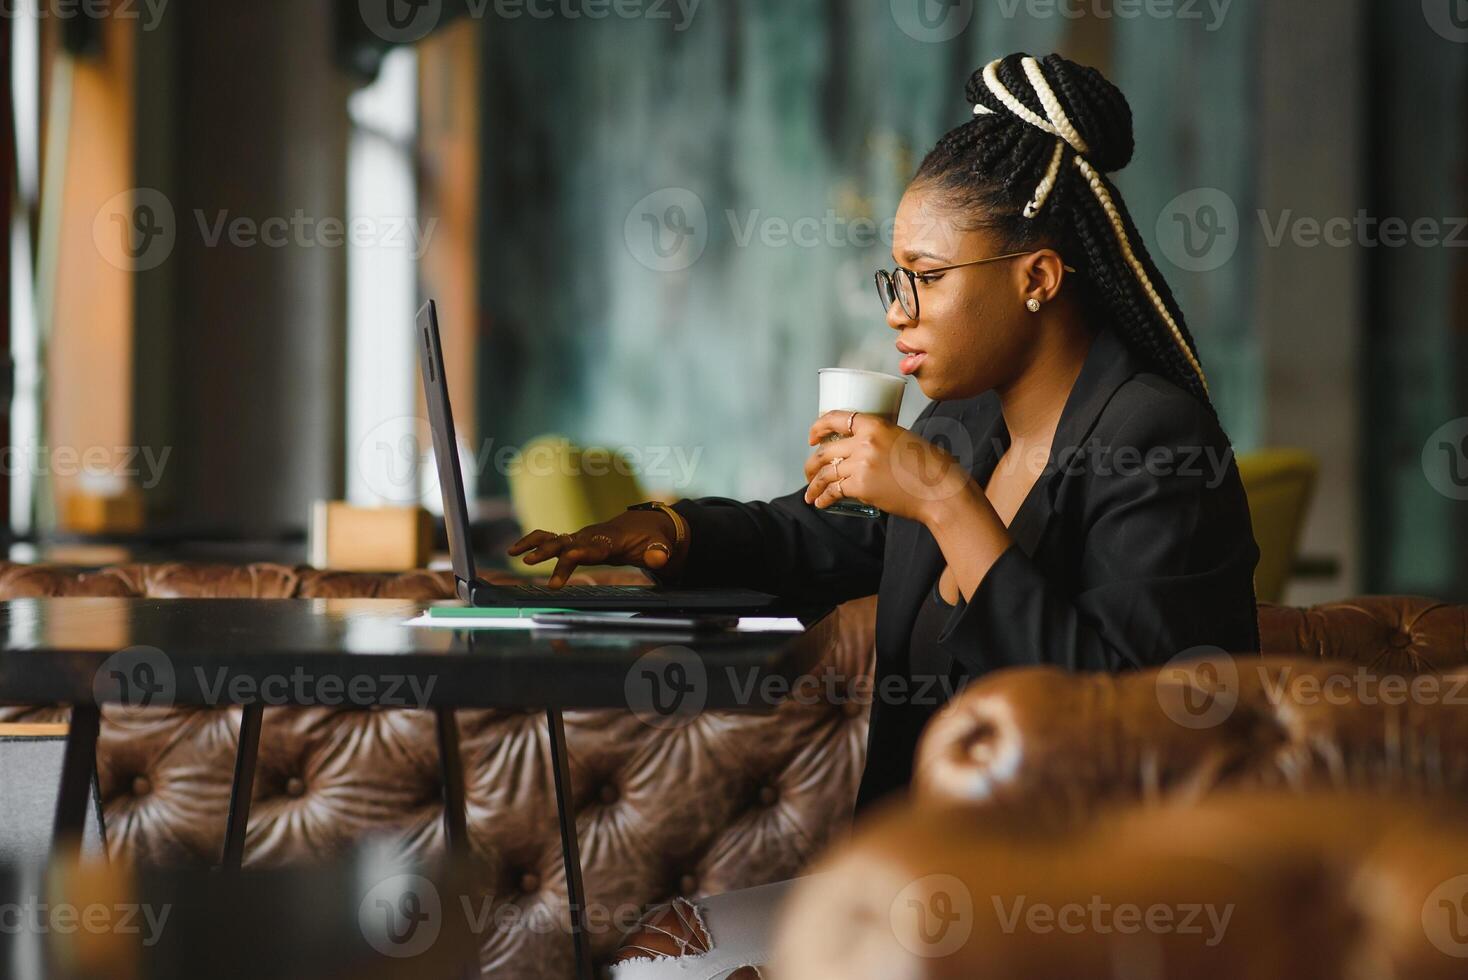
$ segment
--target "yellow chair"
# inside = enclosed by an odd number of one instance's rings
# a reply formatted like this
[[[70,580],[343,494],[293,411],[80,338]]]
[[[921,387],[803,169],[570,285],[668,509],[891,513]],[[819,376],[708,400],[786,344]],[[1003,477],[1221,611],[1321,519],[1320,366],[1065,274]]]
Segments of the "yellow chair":
[[[507,476],[513,511],[524,533],[538,528],[558,532],[574,531],[588,525],[611,519],[631,505],[648,499],[625,456],[604,447],[580,447],[560,435],[548,435],[533,440],[511,461]],[[554,569],[555,561],[526,566],[518,557],[510,559],[511,568],[520,572],[548,576]]]
[[[1318,459],[1309,452],[1293,449],[1270,449],[1237,455],[1237,464],[1248,499],[1255,538],[1261,551],[1255,574],[1256,598],[1262,602],[1280,603],[1296,563],[1300,539],[1319,470]]]

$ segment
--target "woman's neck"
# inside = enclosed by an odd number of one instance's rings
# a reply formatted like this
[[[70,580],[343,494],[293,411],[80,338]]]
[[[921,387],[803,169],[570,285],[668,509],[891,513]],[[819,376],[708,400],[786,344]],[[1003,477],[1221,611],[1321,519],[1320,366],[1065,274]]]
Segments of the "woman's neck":
[[[1042,340],[1030,364],[1012,383],[998,390],[1002,412],[1012,445],[1050,445],[1065,404],[1084,363],[1094,335],[1076,319],[1056,310],[1054,323],[1038,325]]]

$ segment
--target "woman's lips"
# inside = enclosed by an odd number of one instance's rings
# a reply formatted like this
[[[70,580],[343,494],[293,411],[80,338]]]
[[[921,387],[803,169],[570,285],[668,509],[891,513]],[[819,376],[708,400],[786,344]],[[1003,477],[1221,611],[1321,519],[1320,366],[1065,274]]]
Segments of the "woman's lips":
[[[901,372],[904,376],[914,374],[926,357],[926,352],[911,347],[900,341],[896,345],[897,350],[904,355],[899,366]]]

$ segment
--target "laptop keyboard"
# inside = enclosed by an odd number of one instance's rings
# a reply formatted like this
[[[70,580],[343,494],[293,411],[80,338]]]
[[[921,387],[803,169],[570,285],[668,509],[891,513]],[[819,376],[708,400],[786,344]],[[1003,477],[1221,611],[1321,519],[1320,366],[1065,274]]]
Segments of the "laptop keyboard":
[[[558,588],[534,585],[518,585],[509,587],[513,592],[544,597],[591,598],[607,598],[614,599],[644,595],[654,590],[647,586],[627,585],[587,585],[565,586]]]

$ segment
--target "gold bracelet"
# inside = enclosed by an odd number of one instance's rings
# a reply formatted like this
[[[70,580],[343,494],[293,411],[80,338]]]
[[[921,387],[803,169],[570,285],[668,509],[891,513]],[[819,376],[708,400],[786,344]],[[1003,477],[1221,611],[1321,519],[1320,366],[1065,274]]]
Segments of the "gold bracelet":
[[[670,506],[658,501],[650,501],[645,503],[632,506],[627,510],[658,510],[668,515],[675,525],[675,539],[673,543],[674,554],[681,554],[683,547],[689,536],[686,521],[679,513]]]

